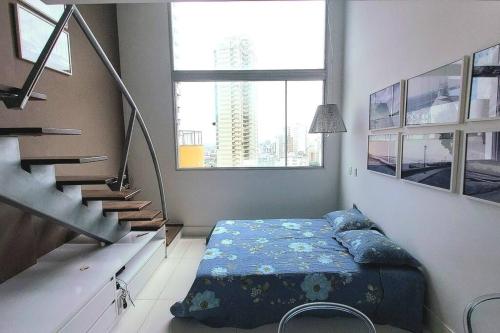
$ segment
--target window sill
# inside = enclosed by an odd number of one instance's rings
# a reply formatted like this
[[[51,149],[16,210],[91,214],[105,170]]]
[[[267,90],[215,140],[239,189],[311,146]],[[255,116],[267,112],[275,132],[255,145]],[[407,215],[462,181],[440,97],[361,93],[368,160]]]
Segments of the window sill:
[[[250,171],[257,170],[255,171],[264,170],[281,170],[279,171],[288,170],[312,170],[325,169],[325,166],[313,166],[309,167],[225,167],[203,168],[180,168],[176,167],[175,171]]]

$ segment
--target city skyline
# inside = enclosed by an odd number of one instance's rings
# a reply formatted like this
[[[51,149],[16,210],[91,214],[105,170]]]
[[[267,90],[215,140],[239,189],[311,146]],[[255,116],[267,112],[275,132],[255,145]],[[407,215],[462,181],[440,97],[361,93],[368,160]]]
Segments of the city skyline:
[[[290,81],[282,80],[260,81],[245,81],[243,76],[240,81],[218,81],[176,82],[177,131],[200,131],[202,135],[202,149],[187,149],[182,151],[203,151],[204,167],[244,167],[317,166],[322,165],[322,135],[307,133],[317,106],[323,103],[323,81]],[[258,2],[200,3],[195,6],[185,3],[172,3],[173,70],[193,71],[234,70],[238,71],[272,69],[300,70],[324,68],[325,24],[325,1],[304,2],[273,2],[264,4]],[[240,125],[228,120],[227,114],[236,119],[246,119]],[[233,135],[233,128],[242,132],[240,137]],[[236,147],[232,141],[245,142]],[[276,24],[278,16],[280,24]]]

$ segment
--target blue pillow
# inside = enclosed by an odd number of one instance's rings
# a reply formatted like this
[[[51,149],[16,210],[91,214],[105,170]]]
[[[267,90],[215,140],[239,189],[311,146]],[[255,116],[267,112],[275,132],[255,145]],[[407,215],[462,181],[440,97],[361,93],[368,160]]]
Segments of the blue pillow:
[[[354,256],[354,261],[363,264],[376,264],[399,265],[406,265],[416,267],[420,264],[405,250],[388,238],[375,230],[352,230],[336,234],[335,237],[341,244],[347,248],[350,253]]]
[[[371,229],[378,229],[377,225],[365,216],[356,208],[351,209],[331,212],[323,216],[324,219],[328,220],[330,224],[333,228],[335,233],[343,232],[348,230]]]

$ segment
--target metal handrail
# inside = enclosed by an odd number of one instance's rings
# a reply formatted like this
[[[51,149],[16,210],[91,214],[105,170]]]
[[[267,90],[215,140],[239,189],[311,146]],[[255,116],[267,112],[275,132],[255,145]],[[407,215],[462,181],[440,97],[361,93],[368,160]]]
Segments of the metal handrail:
[[[488,301],[495,300],[500,300],[500,293],[491,293],[493,294],[488,294],[480,296],[471,301],[466,307],[464,311],[463,320],[463,324],[465,333],[473,333],[472,326],[472,315],[474,310],[481,304]]]
[[[65,9],[60,19],[56,25],[34,66],[30,72],[17,99],[17,105],[20,109],[24,108],[29,98],[44,69],[50,55],[58,39],[70,17],[73,16],[97,54],[116,83],[121,93],[125,98],[131,108],[131,113],[128,124],[122,158],[120,162],[117,185],[115,189],[122,190],[124,177],[129,154],[131,139],[135,121],[139,123],[141,130],[149,149],[154,166],[160,195],[163,217],[165,220],[167,217],[167,211],[164,187],[158,158],[150,135],[141,113],[139,109],[120,76],[117,72],[76,6],[77,5],[66,5]]]
[[[94,48],[96,52],[118,85],[120,90],[125,97],[132,110],[130,121],[137,120],[147,143],[153,162],[155,170],[159,189],[162,208],[162,215],[165,220],[167,217],[166,202],[160,166],[154,147],[152,140],[139,109],[121,78],[116,71],[89,27],[74,4],[74,9],[73,16]],[[129,125],[125,141],[125,153],[121,161],[120,168],[119,181],[120,187],[122,186],[124,177],[125,167],[128,157],[133,127],[133,123]]]
[[[294,308],[287,312],[282,318],[279,324],[278,329],[278,333],[285,333],[285,326],[291,319],[300,314],[308,311],[321,310],[335,310],[344,312],[352,315],[361,320],[365,325],[368,330],[368,333],[377,333],[374,325],[371,321],[365,314],[358,310],[354,308],[344,304],[328,302],[315,302],[301,305]]]

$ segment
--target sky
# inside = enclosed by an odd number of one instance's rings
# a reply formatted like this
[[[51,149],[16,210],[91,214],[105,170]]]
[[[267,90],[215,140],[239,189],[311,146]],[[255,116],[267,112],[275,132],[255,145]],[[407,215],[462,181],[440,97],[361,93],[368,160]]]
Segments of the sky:
[[[213,52],[219,43],[232,36],[244,36],[250,40],[255,54],[255,69],[315,69],[324,67],[325,21],[325,1],[281,1],[259,2],[246,1],[244,2],[210,2],[204,3],[178,2],[172,4],[174,48],[174,66],[175,70],[214,69],[214,57]]]
[[[424,149],[427,162],[451,162],[453,157],[449,149],[446,146],[452,147],[453,138],[446,138],[440,139],[440,134],[423,134],[407,135],[403,141],[404,150],[403,159],[403,164],[409,163],[422,162],[424,157]]]
[[[239,36],[248,38],[252,44],[254,69],[315,69],[324,67],[325,21],[325,3],[321,1],[305,1],[285,2],[273,2],[172,3],[174,55],[174,69],[179,70],[214,70],[214,51],[221,42],[230,37]],[[205,144],[215,144],[215,128],[212,124],[215,120],[214,83],[180,83],[179,90],[181,97],[179,101],[181,125],[179,129],[202,130]],[[281,81],[273,82],[254,82],[255,109],[257,116],[259,142],[272,139],[276,136],[284,133],[285,83]],[[299,122],[310,124],[317,106],[322,103],[322,82],[288,82],[288,123]]]

